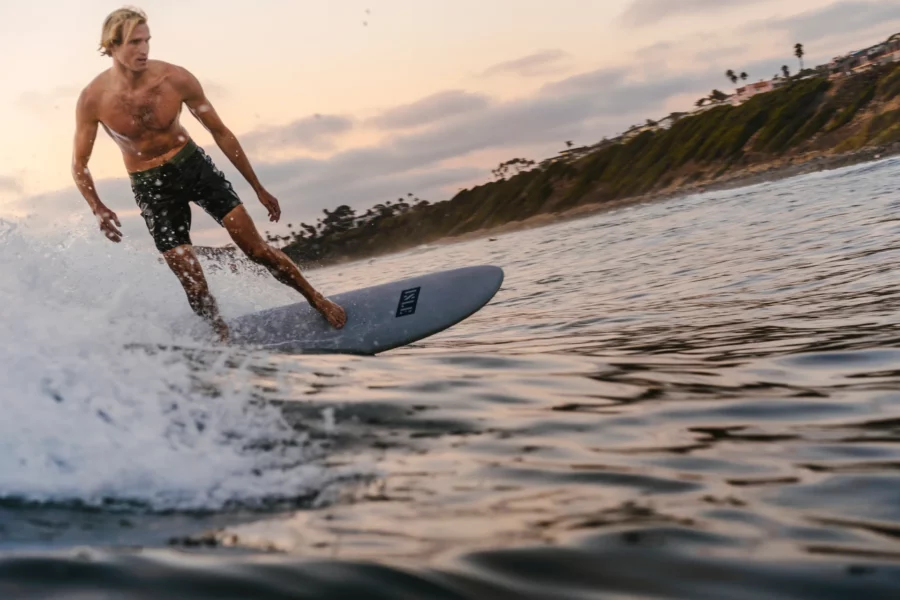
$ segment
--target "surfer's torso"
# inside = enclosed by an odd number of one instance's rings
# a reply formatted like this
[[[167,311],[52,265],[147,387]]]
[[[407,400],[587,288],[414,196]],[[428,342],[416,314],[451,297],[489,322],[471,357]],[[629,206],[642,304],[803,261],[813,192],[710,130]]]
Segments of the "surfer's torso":
[[[177,153],[188,141],[189,135],[179,121],[184,97],[180,87],[177,67],[161,61],[150,61],[142,79],[135,87],[128,86],[115,79],[111,71],[100,74],[88,87],[86,91],[97,119],[122,151],[126,169],[130,172],[138,172],[161,165]]]

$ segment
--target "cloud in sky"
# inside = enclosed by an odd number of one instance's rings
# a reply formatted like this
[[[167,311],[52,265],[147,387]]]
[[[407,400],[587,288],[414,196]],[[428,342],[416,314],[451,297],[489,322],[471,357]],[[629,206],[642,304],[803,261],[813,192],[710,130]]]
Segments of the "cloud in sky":
[[[626,82],[623,70],[600,70],[546,85],[537,95],[517,100],[491,104],[479,110],[471,111],[451,122],[440,122],[425,130],[396,135],[375,146],[347,150],[322,160],[306,159],[270,163],[260,167],[261,175],[286,187],[308,181],[325,187],[350,177],[364,178],[431,167],[444,161],[487,149],[539,144],[555,141],[563,143],[562,134],[568,134],[582,122],[599,117],[607,117],[614,122],[631,113],[651,109],[662,104],[669,95],[685,91],[698,84],[692,77],[678,77],[642,82]]]
[[[636,28],[652,25],[679,16],[689,16],[716,11],[721,11],[768,2],[772,0],[634,0],[621,15],[621,22],[627,26]]]
[[[18,194],[22,192],[23,188],[22,182],[19,178],[8,176],[0,176],[0,193]]]
[[[658,42],[638,49],[633,53],[638,62],[645,66],[654,65],[662,65],[667,68],[671,68],[670,64],[681,65],[690,65],[707,64],[713,61],[721,61],[725,59],[744,59],[748,54],[746,45],[734,40],[733,36],[717,34],[696,35],[678,40],[669,40]],[[715,48],[715,54],[710,53],[710,47]]]
[[[813,66],[840,54],[879,42],[882,35],[900,28],[900,0],[845,0],[789,16],[751,21],[733,30],[699,33],[675,39],[664,39],[638,49],[632,55],[640,72],[651,75],[718,65],[723,73],[726,68],[748,72],[752,80],[767,78],[779,72],[782,64],[797,67],[792,46],[798,41],[806,46],[806,66]],[[873,28],[880,28],[885,31],[873,33]],[[713,81],[716,86],[727,84]]]
[[[547,49],[520,58],[495,64],[484,71],[481,76],[488,77],[503,75],[516,75],[522,77],[536,77],[559,73],[565,69],[564,59],[569,58],[569,54],[559,49]]]
[[[425,129],[393,135],[377,145],[347,150],[323,159],[305,158],[263,163],[256,168],[261,180],[280,198],[296,199],[297,203],[285,208],[285,215],[295,220],[321,213],[321,209],[345,203],[361,210],[379,202],[412,192],[433,201],[447,199],[452,193],[442,197],[426,196],[436,191],[452,189],[478,179],[486,179],[486,170],[469,167],[446,168],[445,162],[483,151],[558,146],[582,132],[587,124],[611,132],[624,129],[636,118],[657,114],[671,96],[704,89],[709,74],[678,76],[642,81],[629,81],[625,70],[602,69],[548,84],[533,96],[513,101],[492,103],[477,110],[472,110],[451,121],[440,121]]]
[[[450,90],[428,96],[412,103],[392,108],[371,119],[368,124],[386,130],[395,130],[415,128],[425,125],[431,125],[449,118],[488,107],[491,101],[488,96],[459,90]]]
[[[805,44],[815,42],[829,37],[845,35],[855,31],[865,31],[875,26],[895,22],[900,23],[900,0],[879,0],[875,1],[847,0],[788,17],[768,19],[755,22],[748,27],[748,31],[784,31],[791,39]],[[835,49],[834,55],[840,53],[843,49]],[[873,44],[880,40],[870,40]]]
[[[241,144],[249,150],[264,149],[268,150],[275,149],[295,148],[319,151],[329,151],[335,148],[335,138],[351,130],[354,126],[354,120],[350,117],[338,115],[325,115],[317,114],[296,120],[286,125],[261,128],[240,137]]]

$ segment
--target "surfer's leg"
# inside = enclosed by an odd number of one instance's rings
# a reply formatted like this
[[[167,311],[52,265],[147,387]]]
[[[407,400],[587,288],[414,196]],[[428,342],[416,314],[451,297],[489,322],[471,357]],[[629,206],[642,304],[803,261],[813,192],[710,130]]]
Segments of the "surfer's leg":
[[[252,261],[264,267],[280,282],[296,290],[304,296],[310,304],[320,312],[333,327],[342,328],[346,322],[346,312],[338,305],[325,297],[312,286],[303,276],[299,268],[284,252],[266,243],[257,230],[252,220],[242,204],[230,211],[223,220],[223,224],[234,242]]]
[[[227,342],[229,338],[229,331],[227,325],[221,317],[216,300],[211,294],[203,271],[192,246],[185,244],[167,251],[162,254],[170,268],[182,284],[190,305],[194,312],[209,323],[213,329],[223,342]]]
[[[182,285],[193,311],[208,322],[223,341],[227,341],[229,336],[228,328],[219,314],[217,303],[210,293],[203,271],[193,249],[190,236],[191,211],[187,189],[196,177],[198,163],[203,164],[202,155],[198,146],[191,142],[170,161],[157,167],[131,174],[130,178],[136,201],[156,247]]]
[[[299,269],[282,251],[270,246],[262,239],[232,185],[203,150],[199,150],[192,158],[190,167],[195,176],[193,187],[194,201],[227,230],[235,243],[252,261],[264,267],[279,281],[301,293],[313,307],[319,311],[333,327],[340,328],[346,323],[346,315],[342,308],[319,293],[305,280]]]

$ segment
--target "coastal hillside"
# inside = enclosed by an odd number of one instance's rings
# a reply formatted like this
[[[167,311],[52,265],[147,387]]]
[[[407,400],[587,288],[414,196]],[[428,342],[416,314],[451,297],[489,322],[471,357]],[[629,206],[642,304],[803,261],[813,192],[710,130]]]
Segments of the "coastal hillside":
[[[412,198],[376,205],[361,216],[345,205],[330,212],[316,225],[301,225],[301,230],[282,240],[289,255],[303,264],[321,264],[397,251],[449,237],[492,228],[544,214],[563,213],[579,207],[598,206],[625,199],[676,193],[798,164],[820,164],[830,158],[851,156],[863,149],[871,154],[893,152],[900,144],[900,64],[888,64],[836,81],[823,77],[794,78],[773,92],[757,95],[740,105],[720,104],[700,113],[679,118],[667,129],[645,131],[627,140],[601,143],[582,155],[567,153],[539,164],[515,157],[494,170],[497,180],[462,191],[450,200],[432,203]]]

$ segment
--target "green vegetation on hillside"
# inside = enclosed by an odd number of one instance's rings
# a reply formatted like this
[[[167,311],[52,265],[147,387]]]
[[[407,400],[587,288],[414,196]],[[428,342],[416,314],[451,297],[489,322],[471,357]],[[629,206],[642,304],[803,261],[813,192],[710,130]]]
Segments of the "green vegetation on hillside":
[[[450,200],[433,203],[422,201],[378,204],[361,216],[345,205],[329,213],[315,226],[303,224],[283,250],[302,263],[360,257],[407,248],[431,241],[576,207],[675,189],[687,183],[709,182],[729,172],[812,152],[845,151],[900,141],[900,65],[887,65],[835,82],[819,77],[789,80],[782,88],[756,96],[739,106],[722,105],[676,121],[668,130],[646,131],[625,142],[607,143],[575,161],[561,156],[538,167],[524,159],[512,159],[493,172],[499,180],[462,191]]]

